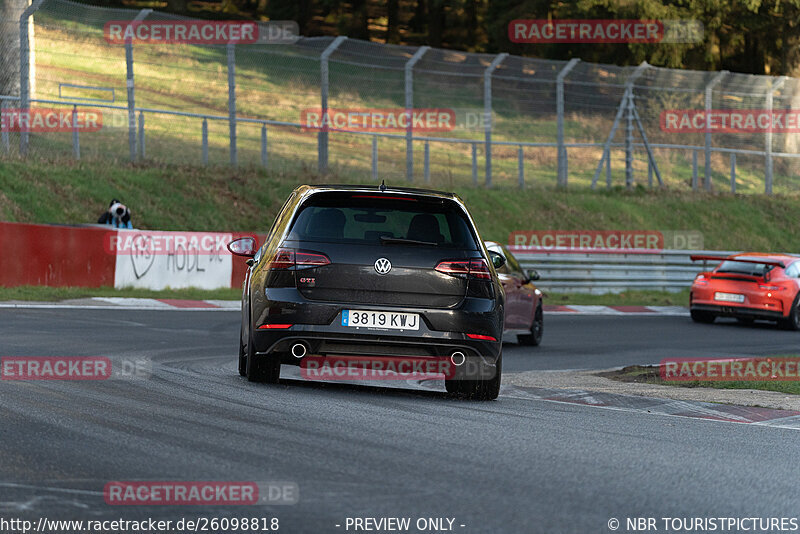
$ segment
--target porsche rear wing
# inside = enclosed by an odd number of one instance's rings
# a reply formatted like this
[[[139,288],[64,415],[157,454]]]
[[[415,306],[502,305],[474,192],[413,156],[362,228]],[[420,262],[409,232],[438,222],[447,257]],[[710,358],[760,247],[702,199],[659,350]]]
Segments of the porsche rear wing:
[[[780,261],[775,261],[760,259],[751,259],[746,257],[726,256],[728,257],[705,255],[691,255],[690,258],[693,261],[732,261],[768,265],[778,267],[785,268],[784,262]]]

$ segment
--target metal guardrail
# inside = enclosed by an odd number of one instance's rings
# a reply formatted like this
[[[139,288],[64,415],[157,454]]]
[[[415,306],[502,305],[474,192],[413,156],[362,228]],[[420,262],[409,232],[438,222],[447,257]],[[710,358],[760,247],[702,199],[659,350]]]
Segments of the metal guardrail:
[[[585,293],[594,294],[617,293],[627,290],[655,290],[676,292],[689,288],[697,273],[713,268],[714,262],[692,262],[689,256],[694,254],[709,255],[730,255],[736,252],[724,251],[673,250],[650,251],[646,250],[611,252],[576,251],[572,250],[530,251],[520,247],[509,247],[524,268],[537,270],[542,277],[536,285],[546,291],[557,293]]]

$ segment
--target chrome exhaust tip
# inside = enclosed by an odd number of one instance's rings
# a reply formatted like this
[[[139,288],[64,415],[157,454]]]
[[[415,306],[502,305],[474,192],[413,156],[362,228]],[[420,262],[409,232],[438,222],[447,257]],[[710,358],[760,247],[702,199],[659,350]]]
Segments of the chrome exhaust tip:
[[[456,351],[451,354],[450,359],[451,363],[456,366],[460,366],[464,364],[466,360],[465,354],[459,351]]]
[[[295,343],[291,348],[291,354],[296,358],[300,359],[306,356],[308,349],[304,343]]]

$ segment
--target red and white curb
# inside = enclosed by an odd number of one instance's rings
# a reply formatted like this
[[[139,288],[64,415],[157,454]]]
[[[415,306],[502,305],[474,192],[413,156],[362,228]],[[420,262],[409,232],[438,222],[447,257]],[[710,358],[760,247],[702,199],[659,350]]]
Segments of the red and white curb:
[[[33,302],[0,302],[0,308],[35,309],[78,309],[111,310],[170,311],[240,311],[241,307],[240,301],[216,300],[157,299],[147,298],[95,297],[88,299],[81,299],[51,303]]]
[[[201,300],[107,297],[92,297],[94,298],[49,303],[37,302],[0,302],[0,308],[81,309],[159,310],[198,311],[240,311],[240,302],[227,300]],[[586,305],[544,305],[544,312],[549,315],[626,316],[689,316],[688,309],[680,306],[608,306]]]
[[[610,315],[639,316],[655,316],[659,315],[674,316],[688,316],[689,312],[687,308],[679,306],[609,306],[587,305],[544,305],[544,313],[551,315],[581,315],[604,316]]]
[[[668,399],[579,390],[568,390],[512,386],[502,388],[501,395],[505,397],[589,406],[604,409],[698,419],[729,423],[748,424],[795,430],[800,430],[800,412],[796,411],[757,407],[751,407],[703,402]]]

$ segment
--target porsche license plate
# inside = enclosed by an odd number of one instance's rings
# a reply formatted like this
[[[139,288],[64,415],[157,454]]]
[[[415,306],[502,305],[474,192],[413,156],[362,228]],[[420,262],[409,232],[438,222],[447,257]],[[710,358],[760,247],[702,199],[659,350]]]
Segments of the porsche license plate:
[[[716,292],[714,296],[714,300],[720,301],[729,302],[743,303],[745,299],[745,296],[741,294],[737,294],[720,292]]]
[[[358,327],[401,330],[419,330],[419,318],[418,314],[410,313],[402,313],[383,311],[347,310],[342,310],[342,326],[349,327]]]

